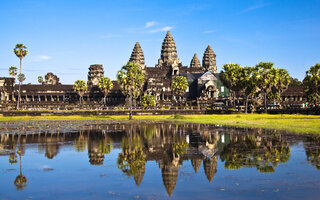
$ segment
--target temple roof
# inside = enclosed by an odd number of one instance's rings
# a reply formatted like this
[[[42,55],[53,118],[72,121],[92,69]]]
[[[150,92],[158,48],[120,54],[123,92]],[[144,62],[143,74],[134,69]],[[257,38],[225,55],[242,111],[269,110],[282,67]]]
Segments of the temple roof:
[[[145,69],[145,60],[143,52],[141,47],[139,43],[137,41],[133,49],[132,53],[130,57],[129,62],[133,62],[139,64],[139,66],[143,69]]]
[[[213,73],[217,73],[216,58],[216,56],[211,47],[211,45],[208,45],[208,46],[205,51],[204,54],[202,62],[202,66],[205,70],[209,70]]]
[[[196,53],[195,53],[192,59],[190,64],[190,68],[201,68],[201,66],[199,58],[198,58]]]
[[[180,63],[180,60],[178,59],[176,46],[173,38],[170,31],[168,31],[162,44],[161,55],[161,57],[158,62],[158,66],[162,66],[162,64],[164,64],[168,66],[174,63],[176,64]]]

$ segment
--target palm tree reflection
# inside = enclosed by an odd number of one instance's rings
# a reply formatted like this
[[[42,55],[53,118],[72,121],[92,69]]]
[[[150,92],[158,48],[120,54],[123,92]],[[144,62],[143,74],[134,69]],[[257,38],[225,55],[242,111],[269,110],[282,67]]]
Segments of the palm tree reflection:
[[[22,173],[22,164],[21,159],[22,153],[19,149],[18,152],[17,152],[19,156],[20,162],[20,173],[16,178],[14,182],[14,184],[17,190],[22,190],[28,185],[26,184],[28,180],[27,179]]]

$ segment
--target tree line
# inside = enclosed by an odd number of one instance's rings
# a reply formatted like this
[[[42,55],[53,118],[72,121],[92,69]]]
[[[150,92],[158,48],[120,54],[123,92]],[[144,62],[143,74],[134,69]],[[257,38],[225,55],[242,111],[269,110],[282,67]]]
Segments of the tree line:
[[[222,82],[225,86],[231,90],[232,104],[234,107],[238,106],[238,111],[240,111],[239,97],[245,99],[245,111],[247,114],[249,101],[250,98],[253,104],[259,104],[259,97],[263,98],[264,112],[267,112],[267,100],[274,100],[281,108],[281,94],[287,89],[289,85],[300,86],[303,84],[307,99],[312,104],[316,107],[320,96],[319,88],[320,86],[320,63],[313,66],[306,72],[306,76],[302,83],[296,79],[292,78],[286,69],[276,68],[272,62],[261,62],[253,67],[243,67],[238,64],[227,64],[223,65],[223,69],[219,75]]]
[[[267,111],[267,99],[281,102],[281,94],[287,89],[290,84],[300,86],[303,84],[305,93],[308,100],[313,106],[317,106],[320,98],[320,65],[319,63],[311,67],[306,71],[306,75],[303,82],[291,77],[287,70],[274,67],[273,62],[261,62],[253,67],[243,67],[238,64],[227,64],[223,65],[223,69],[219,75],[222,82],[225,86],[231,90],[232,97],[232,103],[235,108],[237,103],[239,111],[239,98],[245,98],[245,113],[248,109],[249,99],[253,102],[258,100],[261,95],[264,101],[264,110]],[[117,80],[120,85],[122,93],[129,99],[130,115],[132,119],[132,102],[140,96],[145,80],[145,76],[138,64],[129,62],[118,71],[117,76]],[[19,104],[21,100],[20,90],[22,82],[26,79],[25,75],[22,72],[22,59],[28,54],[27,47],[23,44],[17,44],[13,50],[15,54],[19,59],[20,63],[20,70],[18,75],[16,66],[11,66],[9,69],[9,73],[14,79],[17,74],[18,76],[19,86],[18,94],[17,109],[19,109]],[[177,99],[181,101],[181,97],[185,94],[188,88],[188,83],[186,77],[182,76],[176,76],[172,81],[172,86],[173,96]],[[98,86],[104,94],[104,104],[106,104],[106,97],[113,87],[112,81],[107,77],[102,77],[99,81]],[[84,94],[87,89],[87,83],[83,80],[78,80],[74,82],[74,90],[80,95],[80,105]],[[146,95],[142,97],[142,104],[144,108],[152,107],[156,104],[153,95]],[[43,78],[38,76],[38,82],[42,84]]]

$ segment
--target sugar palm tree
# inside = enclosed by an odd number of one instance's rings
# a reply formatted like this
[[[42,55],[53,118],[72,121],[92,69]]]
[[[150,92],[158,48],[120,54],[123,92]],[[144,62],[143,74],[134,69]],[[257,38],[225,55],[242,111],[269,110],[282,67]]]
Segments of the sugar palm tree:
[[[274,75],[274,70],[273,63],[271,62],[261,62],[255,66],[257,71],[258,71],[257,80],[258,78],[258,86],[261,90],[264,97],[264,111],[266,114],[267,110],[267,96],[270,91],[271,91],[273,85],[274,86],[276,83],[276,79]]]
[[[17,44],[14,49],[13,52],[14,50],[15,55],[19,58],[20,62],[20,70],[19,74],[21,74],[22,60],[27,54],[28,52],[26,49],[28,48],[23,44]],[[18,98],[17,109],[19,109],[20,97],[21,99],[20,95],[21,87],[21,83],[19,80],[19,85]]]
[[[310,68],[310,69],[306,71],[306,75],[303,81],[303,85],[308,99],[313,102],[316,107],[320,97],[320,63],[319,63],[311,67]]]
[[[17,67],[13,66],[11,66],[8,71],[9,71],[9,73],[14,79],[17,74]]]
[[[238,97],[237,98],[238,110],[238,112],[240,108],[239,105],[239,97],[244,87],[245,76],[244,75],[244,68],[238,64],[229,63],[231,64],[227,64],[223,65],[223,72],[222,70],[219,76],[224,85],[233,91],[233,107],[235,108],[234,96]]]
[[[38,81],[41,85],[43,82],[43,77],[42,76],[38,76]]]
[[[87,89],[87,85],[84,80],[78,80],[76,81],[75,81],[73,86],[74,90],[77,90],[75,91],[79,94],[80,98],[79,101],[80,99],[80,106],[82,103],[83,96],[85,92]]]
[[[100,78],[100,79],[98,83],[98,87],[103,91],[104,95],[104,105],[106,105],[106,97],[111,89],[113,88],[113,84],[111,80],[107,77],[104,77]]]
[[[127,64],[123,66],[121,70],[117,72],[117,79],[120,85],[121,91],[122,89],[123,94],[129,97],[129,106],[130,110],[129,115],[129,120],[133,119],[132,118],[132,110],[133,98],[137,98],[140,94],[144,83],[145,77],[143,72],[137,63],[129,62]]]
[[[244,67],[243,71],[244,79],[244,94],[246,99],[245,108],[245,112],[246,114],[248,110],[248,106],[249,98],[254,96],[254,95],[257,91],[257,82],[256,75],[257,77],[257,72],[256,68],[252,67]]]
[[[18,190],[23,190],[26,186],[27,181],[28,181],[26,177],[22,174],[22,164],[21,157],[22,153],[20,150],[18,151],[20,163],[20,173],[16,178],[14,182],[14,184]]]
[[[287,70],[283,69],[275,69],[277,70],[277,74],[275,82],[275,87],[277,90],[279,98],[279,104],[281,100],[281,95],[283,91],[285,91],[288,87],[291,81],[290,76]]]
[[[174,95],[176,95],[180,97],[181,97],[185,94],[188,87],[188,83],[186,77],[182,76],[177,76],[173,79],[172,84],[172,89],[174,93]]]

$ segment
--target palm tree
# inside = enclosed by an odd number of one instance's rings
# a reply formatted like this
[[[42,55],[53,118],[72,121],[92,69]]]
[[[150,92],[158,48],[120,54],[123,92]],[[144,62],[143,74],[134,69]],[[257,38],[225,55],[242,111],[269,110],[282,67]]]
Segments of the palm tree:
[[[277,71],[276,81],[275,86],[277,90],[279,98],[279,104],[281,100],[281,95],[283,91],[285,91],[288,87],[291,81],[290,76],[287,70],[283,69],[276,69]]]
[[[16,178],[14,182],[14,184],[18,190],[23,190],[26,186],[27,181],[28,181],[26,177],[22,174],[22,163],[21,158],[22,152],[19,150],[18,152],[20,160],[20,173]]]
[[[245,109],[245,113],[247,113],[248,107],[249,98],[254,96],[254,95],[256,92],[258,87],[257,86],[257,82],[256,78],[257,74],[256,68],[252,67],[244,67],[243,71],[244,79],[244,94],[246,98]]]
[[[107,77],[104,77],[100,78],[98,85],[99,88],[103,91],[104,95],[104,105],[106,105],[106,97],[109,92],[113,87],[113,84],[111,80]]]
[[[13,50],[15,54],[20,60],[20,70],[19,74],[21,74],[22,59],[27,55],[28,51],[26,49],[28,48],[23,44],[17,44],[14,49],[15,50]],[[21,99],[20,95],[21,87],[21,83],[19,80],[19,85],[18,98],[17,109],[19,109],[20,97]]]
[[[220,76],[219,74],[221,80],[225,86],[232,90],[234,93],[233,97],[235,96],[237,97],[238,111],[240,111],[239,104],[239,96],[243,89],[244,80],[245,76],[244,75],[244,71],[243,67],[238,64],[236,64],[230,63],[232,64],[227,64],[223,65],[223,67],[224,71],[221,71]],[[233,101],[233,105],[235,109],[235,104]]]
[[[8,71],[9,71],[9,73],[14,79],[17,74],[17,67],[13,66],[11,66]]]
[[[128,62],[127,64],[123,66],[121,70],[117,72],[117,79],[120,85],[121,91],[122,89],[123,94],[129,97],[129,106],[130,110],[129,115],[129,120],[133,119],[132,118],[132,106],[133,98],[137,98],[140,94],[144,83],[145,77],[143,71],[142,71],[137,63]]]
[[[188,87],[188,83],[186,77],[182,76],[177,76],[173,79],[172,84],[172,89],[175,95],[180,96],[178,97],[182,97],[185,94]]]
[[[80,99],[80,105],[82,105],[82,101],[83,97],[84,94],[87,89],[87,85],[84,80],[79,80],[75,81],[73,86],[74,90],[77,90],[75,91],[79,94],[80,98],[79,101]]]
[[[43,77],[42,76],[38,76],[38,81],[41,85],[43,82]]]
[[[257,80],[258,78],[258,86],[261,90],[264,97],[264,112],[267,113],[267,96],[270,91],[275,84],[276,83],[275,80],[273,63],[271,62],[261,62],[255,66],[257,71],[258,71]]]
[[[156,104],[153,96],[151,95],[144,95],[142,98],[142,106],[146,109],[151,108],[149,107],[154,107]]]
[[[309,100],[309,101],[313,101],[315,106],[317,106],[318,101],[320,98],[320,63],[317,63],[317,64],[311,67],[310,68],[307,72],[306,70],[306,75],[303,81],[304,89]]]

